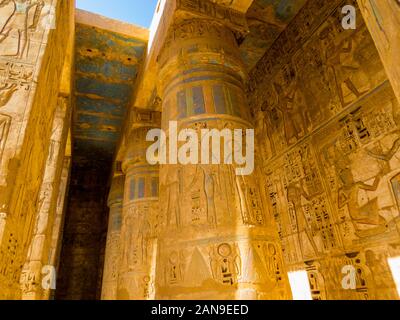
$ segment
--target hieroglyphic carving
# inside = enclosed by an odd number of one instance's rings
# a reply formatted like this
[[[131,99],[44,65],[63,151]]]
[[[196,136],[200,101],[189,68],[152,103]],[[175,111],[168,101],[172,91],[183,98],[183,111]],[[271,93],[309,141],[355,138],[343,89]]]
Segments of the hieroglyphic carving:
[[[242,13],[234,9],[220,5],[214,1],[204,0],[176,0],[177,2],[176,6],[177,10],[187,11],[191,15],[201,16],[215,20],[226,24],[233,29],[242,32],[246,32],[248,28],[245,14]]]
[[[232,246],[233,245],[227,243],[223,243],[213,248],[210,254],[211,260],[211,269],[215,280],[224,285],[233,285],[237,284],[237,279],[241,276],[242,268],[242,264],[240,256],[240,251],[236,245]]]
[[[269,197],[268,206],[277,223],[285,261],[295,270],[300,268],[308,270],[313,299],[359,299],[379,297],[375,293],[380,290],[380,297],[398,297],[392,289],[393,280],[386,277],[387,286],[382,285],[383,276],[374,280],[372,276],[377,254],[387,259],[388,255],[379,249],[372,254],[367,249],[380,243],[399,242],[398,184],[400,143],[399,128],[399,106],[388,83],[372,40],[362,20],[358,19],[357,30],[347,31],[342,29],[339,10],[343,1],[330,2],[310,1],[288,27],[252,72],[248,94],[254,108],[252,113],[255,117],[257,135],[264,158],[264,166],[267,177],[265,189]],[[347,263],[357,268],[357,290],[350,292],[341,289],[342,269]],[[299,27],[304,31],[301,35],[291,31]],[[292,44],[290,48],[283,46],[284,41]],[[314,10],[313,17],[307,15]],[[356,255],[349,254],[358,251]]]
[[[7,106],[14,94],[20,89],[27,91],[29,90],[33,76],[33,69],[31,66],[24,64],[9,62],[1,62],[0,60],[0,165],[2,161],[2,158],[11,126],[12,118],[9,114],[1,112],[1,109],[6,109]]]
[[[175,257],[179,257],[179,284],[172,286],[164,279],[157,291],[157,298],[178,298],[188,292],[192,298],[221,298],[230,299],[240,297],[254,299],[273,298],[289,296],[287,279],[282,261],[274,270],[271,260],[280,258],[280,254],[270,253],[267,258],[262,249],[255,249],[250,245],[256,238],[262,241],[270,241],[275,247],[275,253],[280,252],[275,226],[266,208],[264,191],[260,187],[258,167],[248,176],[236,176],[236,165],[218,162],[213,158],[213,164],[167,164],[160,167],[160,203],[163,203],[160,225],[160,252],[176,252]],[[243,62],[232,30],[217,21],[210,21],[198,15],[194,20],[176,21],[160,55],[160,93],[163,103],[163,129],[167,131],[169,121],[178,120],[178,130],[190,129],[200,134],[202,129],[233,131],[241,129],[243,134],[242,139],[246,139],[246,130],[252,128],[244,88],[245,74]],[[158,261],[161,270],[171,263],[167,254]],[[280,270],[280,280],[276,280],[277,268]],[[158,273],[158,280],[164,276]],[[175,263],[172,269],[178,268]]]

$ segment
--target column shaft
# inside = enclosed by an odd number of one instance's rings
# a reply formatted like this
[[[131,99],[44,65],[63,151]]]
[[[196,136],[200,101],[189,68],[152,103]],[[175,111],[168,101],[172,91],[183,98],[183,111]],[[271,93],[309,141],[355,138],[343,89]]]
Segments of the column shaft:
[[[116,300],[117,296],[118,272],[119,261],[120,243],[121,224],[122,214],[122,206],[124,190],[124,183],[125,177],[121,175],[113,178],[113,180],[108,200],[108,205],[110,209],[109,218],[106,247],[103,278],[102,293],[102,300]]]
[[[24,267],[21,276],[22,299],[27,299],[32,300],[42,299],[42,294],[48,287],[44,288],[42,284],[42,267],[50,264],[50,249],[58,195],[63,165],[65,146],[66,145],[70,119],[69,115],[70,108],[68,99],[60,97],[58,103],[54,120],[46,165],[42,184],[39,195],[39,203],[38,210],[35,217],[35,226]],[[51,281],[55,273],[48,279]],[[51,266],[52,270],[55,272],[55,267]],[[52,283],[46,283],[51,287]]]
[[[201,164],[169,164],[161,167],[160,180],[161,225],[157,269],[157,299],[270,299],[290,297],[290,291],[284,269],[277,232],[272,217],[266,212],[265,197],[258,179],[258,168],[250,175],[237,175],[237,165],[226,162],[221,158],[221,164],[206,164],[201,160]],[[234,130],[241,129],[243,133],[252,128],[244,90],[245,71],[233,32],[222,24],[210,20],[192,19],[176,24],[165,44],[160,59],[163,109],[162,124],[164,130],[168,131],[170,121],[178,121],[178,133],[183,129],[193,129],[200,138],[202,129],[226,130],[233,137]],[[234,152],[231,144],[228,156]],[[199,139],[203,145],[205,139]],[[249,149],[242,152],[253,152]]]
[[[149,165],[146,159],[146,150],[149,145],[146,141],[147,132],[152,128],[147,127],[143,127],[133,130],[130,138],[128,150],[125,161],[123,165],[123,170],[126,175],[124,193],[122,226],[121,231],[121,242],[120,263],[118,285],[118,299],[141,300],[153,299],[154,293],[155,253],[157,249],[156,240],[156,233],[158,213],[158,178],[159,170],[158,166]]]

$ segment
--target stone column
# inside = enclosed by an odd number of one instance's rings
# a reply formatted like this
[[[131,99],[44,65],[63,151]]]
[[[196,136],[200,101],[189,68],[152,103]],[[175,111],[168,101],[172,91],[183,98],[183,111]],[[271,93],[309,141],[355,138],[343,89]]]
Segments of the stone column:
[[[70,109],[69,102],[67,98],[60,97],[58,103],[54,119],[51,138],[43,180],[39,195],[38,210],[35,219],[35,225],[33,235],[21,276],[21,280],[22,299],[36,300],[42,298],[43,291],[50,288],[42,287],[42,269],[46,264],[50,267],[45,271],[46,273],[53,272],[49,276],[48,286],[54,286],[54,283],[50,283],[55,275],[55,267],[50,265],[50,249],[57,201],[63,165],[65,146],[66,145],[70,119],[69,114]]]
[[[157,265],[157,299],[269,299],[290,298],[290,291],[284,266],[277,232],[272,218],[266,210],[265,197],[258,179],[258,168],[250,175],[237,175],[235,164],[171,164],[171,153],[168,164],[160,168],[160,212],[161,216]],[[159,59],[160,69],[160,87],[163,103],[162,128],[168,133],[169,121],[178,121],[178,133],[182,129],[194,129],[203,145],[206,139],[200,138],[201,129],[228,129],[227,134],[233,136],[233,129],[242,129],[243,133],[252,128],[244,87],[246,76],[234,32],[223,23],[213,19],[197,19],[192,17],[186,21],[176,22],[165,43]],[[172,140],[173,133],[169,132]]]
[[[59,260],[63,235],[63,229],[65,218],[66,206],[65,206],[68,190],[70,174],[71,166],[71,155],[69,154],[64,156],[64,158],[60,184],[59,185],[59,190],[56,205],[55,219],[54,220],[53,226],[51,243],[49,256],[50,258],[50,265],[54,267],[57,273],[59,268]],[[46,290],[44,294],[44,300],[53,299],[55,291],[53,290]]]
[[[118,282],[118,299],[131,300],[145,300],[154,298],[154,283],[156,240],[156,234],[158,210],[158,178],[159,170],[158,166],[149,165],[146,159],[146,151],[150,143],[146,142],[146,136],[151,127],[141,127],[133,130],[128,141],[128,146],[125,159],[122,168],[126,176],[125,181],[122,224],[121,231],[121,241],[120,262]]]
[[[0,10],[1,29],[0,34],[0,198],[0,212],[6,214],[7,218],[0,249],[0,299],[21,299],[21,288],[19,282],[21,275],[21,267],[25,262],[35,228],[35,217],[40,204],[36,203],[40,195],[43,176],[45,169],[52,128],[60,86],[67,45],[74,28],[74,1],[34,0],[30,1],[1,1]]]
[[[400,101],[400,38],[399,34],[400,26],[400,2],[397,0],[357,0],[362,14],[378,50],[387,74],[398,100]]]
[[[108,199],[108,205],[110,209],[109,216],[109,222],[108,227],[106,247],[104,268],[102,290],[102,300],[116,300],[117,296],[118,272],[119,255],[122,212],[122,206],[124,190],[124,182],[125,178],[122,174],[114,177],[112,183]]]

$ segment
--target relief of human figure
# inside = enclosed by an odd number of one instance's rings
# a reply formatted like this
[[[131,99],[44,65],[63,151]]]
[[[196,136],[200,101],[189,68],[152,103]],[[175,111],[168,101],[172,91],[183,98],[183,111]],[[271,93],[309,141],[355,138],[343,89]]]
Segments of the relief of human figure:
[[[265,113],[266,111],[266,107],[264,106],[257,112],[256,117],[256,124],[257,140],[259,144],[260,149],[260,153],[261,159],[268,159],[272,157],[272,150],[270,132],[267,122],[267,117]]]
[[[123,267],[129,269],[130,265],[131,265],[133,248],[132,237],[133,239],[132,232],[132,228],[133,230],[135,220],[132,214],[133,213],[128,213],[124,218],[123,229],[121,232],[121,238],[123,241],[121,242],[123,246],[123,256],[122,254],[123,260]]]
[[[7,115],[0,114],[0,165],[2,159],[3,153],[6,143],[7,138],[9,133],[11,122],[11,117]]]
[[[166,218],[167,226],[173,225],[177,228],[180,228],[182,224],[181,219],[180,202],[180,198],[182,186],[182,181],[181,172],[179,168],[173,167],[170,166],[167,177],[166,181],[167,197],[167,204],[166,209],[167,213]]]
[[[234,248],[229,244],[225,243],[220,245],[211,252],[211,268],[213,275],[214,279],[220,282],[225,285],[236,285],[237,281],[241,274],[242,266],[241,259],[236,246]]]
[[[13,94],[18,90],[17,88],[17,84],[13,83],[11,84],[7,84],[7,83],[1,86],[0,87],[0,108],[6,105],[10,100]]]
[[[243,176],[234,176],[236,189],[237,191],[240,208],[243,224],[248,225],[250,225],[252,220],[251,218],[251,214],[247,199],[246,192],[247,189],[245,180]]]
[[[285,134],[288,145],[294,143],[303,137],[307,133],[306,124],[306,118],[304,113],[306,109],[303,103],[303,99],[299,96],[294,84],[287,84],[290,86],[285,90],[280,84],[274,83],[275,90],[278,94],[279,98],[278,109],[282,112],[284,119]]]
[[[385,218],[382,217],[379,213],[378,199],[376,198],[369,201],[364,206],[360,207],[359,202],[359,193],[361,190],[370,191],[376,191],[381,180],[382,173],[379,173],[375,178],[373,184],[367,184],[361,181],[355,181],[351,168],[346,167],[339,170],[339,176],[342,186],[339,190],[338,195],[338,207],[341,208],[347,206],[352,220],[356,230],[356,234],[360,237],[371,235],[372,232],[377,234],[385,232],[387,227]],[[359,224],[373,226],[374,230],[363,230],[359,228]]]
[[[355,43],[353,38],[349,37],[342,40],[337,44],[337,33],[335,27],[336,20],[335,20],[321,32],[320,37],[325,65],[325,73],[330,80],[336,84],[336,87],[342,106],[346,106],[345,95],[343,88],[346,87],[358,98],[363,95],[366,91],[360,92],[357,87],[351,79],[354,74],[358,72],[365,73],[359,63],[354,59],[355,51]],[[350,63],[342,58],[343,54],[350,59]]]
[[[217,218],[215,202],[216,180],[215,174],[212,172],[212,168],[205,166],[201,166],[204,176],[204,189],[206,197],[207,203],[207,219],[208,223],[212,226],[216,226],[217,222]]]
[[[314,233],[311,227],[307,221],[307,218],[304,212],[301,200],[302,197],[308,201],[312,200],[310,196],[306,192],[302,186],[292,184],[288,186],[287,193],[287,198],[289,203],[293,206],[295,213],[297,228],[297,234],[301,252],[303,258],[307,257],[306,250],[306,246],[303,240],[304,234],[306,235],[307,241],[311,246],[313,250],[313,254],[317,256],[320,254],[318,247],[314,240]]]
[[[367,154],[379,161],[379,163],[381,170],[375,177],[373,184],[367,184],[363,182],[356,182],[351,169],[348,164],[343,165],[343,161],[339,161],[338,165],[339,169],[338,174],[343,187],[339,190],[339,209],[347,205],[351,217],[355,223],[357,235],[361,237],[385,232],[387,228],[387,221],[379,214],[379,206],[377,197],[367,202],[368,203],[361,207],[359,205],[358,198],[360,190],[371,191],[376,191],[382,178],[391,171],[390,165],[389,163],[396,154],[400,148],[400,138],[393,142],[393,144],[390,150],[385,153],[377,153],[367,149]],[[366,230],[359,230],[356,224],[361,224],[374,226],[374,229]]]
[[[3,0],[0,4],[0,8],[3,8],[11,4],[13,6],[13,10],[0,31],[0,44],[9,37],[12,32],[17,32],[18,40],[17,52],[11,55],[20,59],[22,58],[29,48],[30,39],[29,38],[29,33],[36,31],[38,24],[39,24],[41,12],[44,6],[44,1],[20,0]],[[31,9],[36,8],[32,19],[31,16]]]

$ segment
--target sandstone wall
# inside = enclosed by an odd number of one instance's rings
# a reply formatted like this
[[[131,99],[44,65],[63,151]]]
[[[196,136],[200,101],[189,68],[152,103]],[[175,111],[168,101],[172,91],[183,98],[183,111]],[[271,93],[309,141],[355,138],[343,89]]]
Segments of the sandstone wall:
[[[274,216],[277,222],[285,260],[290,271],[307,270],[314,299],[398,299],[394,283],[387,262],[387,257],[399,255],[400,155],[400,131],[399,104],[395,97],[372,39],[358,10],[357,30],[343,30],[341,8],[346,4],[358,5],[353,1],[334,1],[312,0],[302,10],[252,72],[248,93],[255,121],[259,155],[264,159],[263,163],[265,178],[263,187],[269,195],[268,209]],[[343,277],[342,268],[347,265],[354,265],[357,276],[357,290],[343,290],[341,283]]]
[[[16,299],[21,297],[21,289],[19,285],[22,267],[25,262],[34,231],[36,217],[41,205],[40,192],[51,141],[55,111],[58,104],[60,85],[67,44],[74,31],[73,11],[75,6],[74,1],[47,1],[31,1],[31,6],[25,6],[17,1],[2,2],[0,6],[0,22],[2,27],[0,38],[0,188],[0,210],[4,227],[0,236],[0,298]],[[52,22],[52,5],[55,13],[54,26]]]

